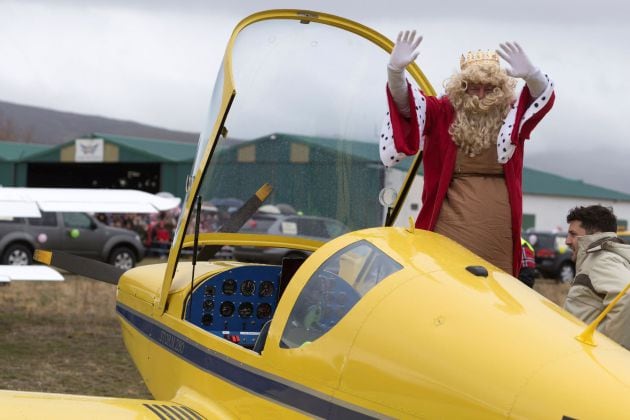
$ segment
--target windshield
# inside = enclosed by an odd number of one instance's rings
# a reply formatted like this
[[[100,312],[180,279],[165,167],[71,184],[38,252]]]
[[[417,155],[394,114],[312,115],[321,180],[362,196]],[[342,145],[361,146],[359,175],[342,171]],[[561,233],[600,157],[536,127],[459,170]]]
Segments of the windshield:
[[[319,218],[322,226],[338,225],[332,231],[340,234],[350,230],[382,225],[385,213],[377,197],[384,184],[385,172],[379,158],[378,146],[381,124],[385,115],[387,102],[385,92],[387,53],[364,38],[334,27],[315,23],[303,24],[296,20],[270,20],[258,22],[243,29],[236,38],[232,52],[232,66],[236,95],[224,124],[224,128],[200,184],[199,195],[203,198],[200,232],[212,232],[224,225],[234,212],[265,183],[271,184],[272,191],[257,214],[282,215]],[[263,229],[262,223],[257,233],[281,234]],[[211,107],[220,105],[215,91]],[[286,234],[299,235],[299,230],[288,229]],[[208,118],[218,114],[211,109]],[[251,231],[251,222],[243,229]],[[213,126],[210,119],[205,127]]]

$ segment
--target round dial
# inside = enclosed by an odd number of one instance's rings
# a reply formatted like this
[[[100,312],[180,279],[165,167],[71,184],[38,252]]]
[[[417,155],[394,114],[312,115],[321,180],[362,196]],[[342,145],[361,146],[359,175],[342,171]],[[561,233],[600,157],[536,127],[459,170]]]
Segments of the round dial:
[[[210,314],[204,314],[202,317],[202,325],[211,325],[213,321],[213,316]]]
[[[244,318],[246,317],[250,317],[253,313],[253,307],[252,303],[248,302],[244,302],[239,305],[239,307],[238,311],[240,316]]]
[[[204,290],[204,294],[207,296],[215,296],[216,291],[214,286],[212,285],[207,285]]]
[[[226,301],[221,304],[220,308],[220,312],[223,317],[229,317],[233,314],[235,309],[235,305],[231,302],[230,301]]]
[[[211,311],[214,307],[214,301],[209,299],[208,299],[203,302],[203,309],[207,311]]]
[[[235,293],[237,288],[237,284],[235,279],[229,279],[225,280],[222,286],[222,290],[225,295],[231,295]]]
[[[245,296],[250,296],[254,294],[256,285],[254,281],[252,280],[245,280],[241,285],[241,293]]]
[[[266,303],[261,303],[257,308],[256,315],[258,319],[270,318],[272,313],[272,308],[270,304]]]
[[[260,286],[259,293],[260,297],[268,297],[273,295],[274,289],[274,284],[270,281],[263,281]]]

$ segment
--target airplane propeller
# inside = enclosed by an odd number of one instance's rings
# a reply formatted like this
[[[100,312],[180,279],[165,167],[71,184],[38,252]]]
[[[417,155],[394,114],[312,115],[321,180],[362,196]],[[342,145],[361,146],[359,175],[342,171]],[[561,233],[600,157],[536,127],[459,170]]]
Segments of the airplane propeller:
[[[268,197],[271,193],[273,189],[271,185],[267,183],[265,183],[257,190],[255,194],[246,201],[217,231],[221,233],[236,233],[253,215]],[[205,245],[199,252],[197,259],[206,261],[213,257],[223,246],[218,245]]]
[[[59,268],[80,275],[111,284],[117,285],[121,276],[127,271],[103,262],[58,251],[51,251],[39,249],[34,252],[33,259],[41,263]],[[219,230],[219,232],[226,233],[236,233],[253,215],[272,192],[271,184],[265,183],[233,214]],[[210,260],[222,247],[214,245],[212,246],[204,246],[199,252],[197,259]]]
[[[33,259],[41,263],[63,269],[71,272],[77,274],[114,285],[118,284],[119,279],[126,270],[121,269],[112,265],[103,262],[58,251],[50,251],[38,249],[34,253]]]

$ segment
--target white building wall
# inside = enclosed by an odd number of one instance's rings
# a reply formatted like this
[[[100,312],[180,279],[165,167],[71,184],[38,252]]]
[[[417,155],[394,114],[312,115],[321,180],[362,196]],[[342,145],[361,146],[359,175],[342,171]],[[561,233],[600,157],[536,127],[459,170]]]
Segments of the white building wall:
[[[621,202],[610,200],[601,200],[576,197],[561,197],[534,195],[525,194],[523,198],[523,214],[535,214],[535,229],[540,230],[548,230],[559,229],[565,232],[567,227],[566,218],[569,210],[577,206],[586,206],[598,204],[605,206],[611,206],[617,218],[621,220],[630,221],[630,202]]]

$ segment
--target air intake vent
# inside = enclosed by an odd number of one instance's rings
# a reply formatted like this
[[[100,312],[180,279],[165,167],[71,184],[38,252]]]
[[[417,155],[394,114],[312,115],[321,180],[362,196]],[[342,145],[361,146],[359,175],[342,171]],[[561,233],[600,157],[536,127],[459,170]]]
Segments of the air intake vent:
[[[145,407],[155,414],[157,418],[167,420],[179,420],[184,419],[199,420],[203,420],[206,418],[199,414],[195,411],[187,407],[180,405],[158,404],[143,404]]]

